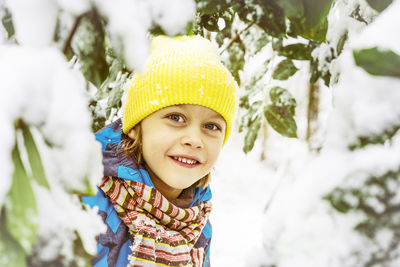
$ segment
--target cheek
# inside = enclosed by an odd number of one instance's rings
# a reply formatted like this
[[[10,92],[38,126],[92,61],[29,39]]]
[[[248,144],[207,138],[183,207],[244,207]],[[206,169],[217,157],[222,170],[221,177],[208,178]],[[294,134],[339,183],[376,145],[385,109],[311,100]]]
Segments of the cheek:
[[[166,139],[164,134],[161,134],[161,131],[159,131],[143,136],[142,142],[143,154],[145,158],[145,160],[153,160],[158,159],[163,156],[166,152],[168,145],[167,139]]]
[[[154,140],[153,135],[146,134],[148,135],[144,136],[143,135],[142,144],[143,155],[146,161],[149,159],[153,158],[157,151],[157,150],[154,149],[158,147],[157,139],[155,139]]]
[[[214,166],[217,160],[219,155],[222,148],[222,143],[221,145],[215,144],[214,144],[209,151],[209,162],[212,168]]]

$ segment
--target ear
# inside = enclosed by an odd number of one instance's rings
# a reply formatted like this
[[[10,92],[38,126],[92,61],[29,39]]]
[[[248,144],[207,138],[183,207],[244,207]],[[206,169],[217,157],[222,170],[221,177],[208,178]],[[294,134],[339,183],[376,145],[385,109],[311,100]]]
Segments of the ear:
[[[137,136],[137,133],[133,127],[127,134],[131,139],[135,140]]]

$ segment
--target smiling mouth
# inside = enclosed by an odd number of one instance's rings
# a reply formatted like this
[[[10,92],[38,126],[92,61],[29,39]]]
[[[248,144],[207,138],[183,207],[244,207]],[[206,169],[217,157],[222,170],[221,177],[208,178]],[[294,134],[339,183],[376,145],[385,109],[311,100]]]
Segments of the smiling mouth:
[[[196,160],[188,159],[180,157],[173,156],[169,156],[174,162],[181,166],[188,168],[193,168],[199,165],[201,163]]]

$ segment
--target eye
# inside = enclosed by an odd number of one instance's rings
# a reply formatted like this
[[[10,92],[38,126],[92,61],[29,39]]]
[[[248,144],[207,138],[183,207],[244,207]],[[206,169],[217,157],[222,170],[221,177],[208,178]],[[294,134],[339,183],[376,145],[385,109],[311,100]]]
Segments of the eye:
[[[215,131],[220,130],[220,126],[219,128],[216,124],[212,123],[206,123],[204,127],[209,130]]]
[[[169,117],[168,118],[174,121],[179,122],[184,122],[183,116],[182,116],[178,114],[171,114],[167,116]]]

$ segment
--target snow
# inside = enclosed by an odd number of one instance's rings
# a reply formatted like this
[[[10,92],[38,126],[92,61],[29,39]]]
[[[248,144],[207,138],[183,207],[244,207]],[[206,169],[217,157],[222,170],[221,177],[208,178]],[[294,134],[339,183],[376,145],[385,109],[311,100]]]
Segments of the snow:
[[[57,19],[57,6],[53,0],[39,0],[35,1],[25,0],[6,0],[6,6],[9,7],[13,17],[13,22],[15,30],[15,34],[17,39],[20,44],[29,46],[44,47],[50,45],[52,42]],[[33,20],[36,23],[32,23]]]
[[[181,30],[186,28],[188,22],[192,21],[195,15],[196,10],[194,1],[180,0],[172,0],[168,1],[160,0],[152,0],[150,1],[155,23],[161,26],[167,35],[176,35],[183,31]]]
[[[32,262],[40,265],[42,261],[62,260],[63,265],[68,266],[72,264],[83,265],[83,259],[74,253],[79,238],[86,253],[94,255],[97,247],[96,236],[106,229],[96,210],[82,206],[77,194],[95,192],[95,187],[102,175],[101,146],[95,139],[91,130],[92,119],[87,106],[92,85],[88,85],[80,71],[75,57],[71,62],[67,62],[64,56],[58,49],[62,48],[76,18],[89,10],[93,3],[108,20],[107,30],[116,46],[115,51],[123,51],[129,67],[138,70],[143,68],[150,46],[148,30],[158,23],[166,33],[173,35],[181,32],[192,19],[195,13],[194,1],[181,0],[167,1],[126,1],[122,0],[110,2],[105,1],[25,0],[0,0],[0,10],[3,15],[5,6],[11,11],[16,35],[11,41],[6,40],[6,31],[1,26],[0,67],[0,88],[2,97],[0,99],[0,123],[2,127],[0,146],[0,160],[3,177],[0,181],[0,207],[4,205],[6,195],[10,187],[13,168],[10,156],[16,134],[13,123],[20,118],[30,127],[41,156],[50,190],[43,188],[32,181],[39,212],[37,238],[33,252]],[[57,22],[60,31],[58,39],[54,41],[54,36]],[[27,155],[22,150],[21,158],[27,164]]]
[[[327,39],[336,40],[347,30],[350,39],[339,59],[326,67],[341,74],[337,84],[331,89],[321,86],[321,102],[324,110],[321,119],[327,120],[320,127],[325,129],[317,137],[322,146],[321,154],[308,152],[302,139],[293,142],[268,132],[269,136],[264,145],[257,141],[254,150],[245,157],[240,150],[241,145],[233,134],[233,144],[229,143],[221,154],[216,176],[212,182],[214,209],[212,217],[214,237],[212,247],[211,262],[217,266],[266,266],[273,265],[281,267],[358,266],[380,247],[388,248],[392,232],[383,229],[377,233],[376,244],[352,230],[363,219],[365,215],[354,213],[343,215],[335,211],[323,197],[338,186],[359,188],[369,176],[380,176],[390,170],[397,171],[400,164],[399,156],[400,138],[398,134],[389,142],[384,145],[369,145],[351,152],[348,148],[361,135],[377,134],[388,127],[400,123],[399,96],[400,79],[372,76],[355,65],[351,50],[376,46],[399,52],[399,36],[395,34],[399,22],[400,1],[396,1],[369,26],[365,28],[363,24],[347,17],[354,6],[361,4],[364,17],[370,22],[377,14],[360,1],[338,1],[330,17],[331,26]],[[261,68],[256,57],[244,70],[242,82],[247,83],[246,74]],[[289,88],[303,87],[300,82],[306,75],[301,74],[285,85]],[[331,53],[327,45],[318,51],[314,51],[314,55],[322,60]],[[305,114],[300,112],[302,103],[298,104],[296,111],[296,120],[301,122]],[[264,146],[267,162],[260,162],[255,156],[262,152]],[[370,203],[378,211],[382,209],[381,204],[369,198]],[[379,194],[379,188],[370,187],[370,194]],[[394,260],[387,266],[398,266],[399,261]],[[261,51],[261,58],[269,58]],[[295,98],[302,99],[300,92]],[[397,189],[397,184],[388,186]],[[264,213],[266,203],[270,204]],[[354,202],[358,199],[346,199]]]
[[[345,136],[348,142],[354,140],[355,135],[369,134],[376,133],[389,126],[399,122],[400,108],[396,103],[400,96],[399,91],[395,89],[399,84],[398,79],[372,76],[368,74],[361,68],[355,66],[351,55],[351,51],[346,51],[341,62],[342,70],[341,82],[335,90],[335,94],[334,105],[341,114],[333,115],[332,123],[336,123],[345,124],[338,129],[343,129],[343,132],[335,131],[335,135],[342,135],[335,138],[338,139]],[[399,52],[399,37],[395,34],[388,34],[397,31],[396,26],[400,24],[400,19],[397,15],[400,3],[396,1],[377,18],[376,21],[369,26],[359,36],[349,41],[349,47],[353,49],[368,48],[375,46],[391,49]],[[372,113],[370,107],[374,107]],[[347,89],[352,87],[352,91]],[[353,104],[354,99],[358,99]]]
[[[112,36],[111,40],[117,51],[123,51],[127,62],[128,66],[136,70],[143,70],[144,68],[145,61],[148,55],[150,42],[147,35],[147,31],[151,26],[151,10],[149,4],[143,1],[136,0],[134,1],[119,0],[115,1],[105,1],[97,0],[95,1],[101,12],[109,21],[107,27]]]
[[[10,155],[10,151],[12,150],[12,146],[14,141],[14,133],[13,129],[12,124],[10,124],[6,117],[3,113],[0,113],[0,124],[4,126],[2,126],[0,142],[0,147],[3,147],[0,151],[0,159],[1,167],[4,177],[0,181],[0,203],[1,205],[4,201],[5,196],[9,190],[11,185],[12,165],[12,161]]]
[[[334,133],[336,137],[332,136],[332,138],[341,139],[343,142],[342,147],[356,141],[356,136],[371,134],[377,134],[384,129],[399,122],[400,108],[396,103],[400,96],[399,90],[396,90],[398,85],[397,79],[384,77],[375,77],[368,74],[361,68],[354,66],[351,51],[346,51],[343,56],[344,58],[340,63],[342,67],[351,66],[354,68],[350,71],[344,71],[342,75],[340,84],[335,89],[335,93],[334,104],[338,111],[331,119],[333,124],[343,125]],[[349,86],[353,86],[353,90],[348,90]],[[371,106],[375,107],[371,113]],[[357,101],[353,102],[355,98]]]
[[[193,0],[175,0],[171,1],[153,0],[149,1],[133,0],[122,0],[110,1],[94,0],[103,15],[109,19],[107,27],[111,35],[111,40],[117,51],[123,51],[129,67],[140,72],[144,71],[144,67],[150,48],[150,40],[148,35],[148,31],[153,26],[159,24],[166,33],[170,35],[175,35],[183,31],[184,27],[192,20],[195,14],[195,5]]]
[[[39,187],[35,188],[40,219],[39,228],[37,233],[39,238],[38,242],[41,246],[36,248],[35,252],[39,259],[46,261],[54,261],[61,253],[65,258],[65,264],[68,265],[68,262],[75,259],[73,243],[77,232],[86,251],[92,255],[96,255],[97,243],[94,237],[100,232],[104,232],[106,228],[101,218],[97,216],[97,209],[88,209],[82,210],[80,202],[77,195],[70,195],[61,188],[54,185],[52,192],[49,192],[43,188]]]
[[[320,153],[309,152],[306,140],[308,67],[301,62],[295,61],[298,72],[289,81],[272,81],[271,75],[272,66],[282,59],[276,55],[270,63],[270,70],[258,85],[268,89],[275,86],[287,88],[297,101],[296,116],[300,140],[284,138],[267,127],[259,133],[265,137],[265,141],[257,140],[253,151],[245,155],[242,151],[244,135],[233,133],[223,150],[212,177],[213,203],[214,209],[211,215],[213,234],[211,249],[211,262],[213,266],[253,267],[274,265],[281,267],[304,266],[311,267],[356,266],[379,246],[386,248],[393,234],[385,229],[377,233],[377,245],[352,230],[364,218],[363,214],[352,213],[347,215],[337,213],[323,197],[338,186],[360,187],[370,175],[378,176],[400,167],[400,134],[383,145],[370,145],[350,152],[348,146],[356,143],[359,136],[377,134],[387,127],[400,124],[400,90],[400,79],[372,76],[355,65],[351,50],[376,46],[400,53],[400,36],[395,34],[399,24],[400,0],[396,1],[376,18],[377,12],[368,7],[363,0],[336,1],[329,17],[328,44],[313,52],[313,56],[321,60],[320,70],[333,71],[333,82],[341,74],[336,84],[329,89],[320,84],[320,111],[318,120],[320,129],[315,138],[322,148]],[[60,256],[64,257],[66,266],[73,260],[73,243],[78,233],[87,252],[93,254],[96,249],[95,236],[106,229],[94,209],[82,208],[77,196],[70,193],[91,190],[102,175],[100,145],[95,142],[90,127],[91,119],[87,106],[88,101],[87,84],[75,65],[67,62],[57,49],[53,39],[58,12],[64,12],[64,19],[70,19],[87,11],[90,7],[90,1],[40,0],[34,2],[26,0],[0,0],[0,7],[5,3],[13,14],[17,45],[5,45],[5,31],[1,31],[0,62],[0,123],[2,127],[0,142],[0,160],[3,177],[0,181],[0,206],[4,204],[5,197],[10,187],[13,168],[10,156],[15,134],[14,121],[20,117],[30,125],[41,155],[51,189],[47,190],[33,183],[39,211],[38,243],[35,252],[39,259],[50,261]],[[167,34],[179,34],[194,15],[194,2],[185,0],[163,1],[118,0],[110,1],[93,0],[93,3],[108,20],[107,30],[117,51],[122,51],[130,68],[142,70],[150,48],[148,30],[158,23]],[[264,64],[266,58],[274,57],[270,44],[248,61],[241,75],[243,84],[250,83],[249,77]],[[324,65],[325,59],[338,51],[330,50],[346,32],[350,37],[338,59]],[[361,16],[368,22],[374,21],[370,26],[348,17],[358,4]],[[268,98],[268,90],[252,96],[251,103]],[[377,210],[383,209],[372,197],[369,202]],[[380,188],[370,187],[370,194],[380,194]],[[357,199],[349,197],[348,202],[357,203]],[[394,181],[389,187],[398,188]],[[64,21],[61,26],[73,25]],[[260,161],[260,155],[264,155],[265,161]],[[398,266],[398,261],[389,266]]]
[[[242,144],[243,136],[234,132],[221,153],[219,160],[212,175],[211,186],[213,194],[213,210],[210,216],[210,220],[213,228],[213,237],[211,245],[211,262],[212,266],[256,266],[245,264],[252,259],[247,257],[255,250],[262,251],[262,237],[261,233],[263,229],[262,218],[265,205],[268,199],[268,194],[271,190],[272,177],[273,175],[272,171],[258,163],[259,161],[258,156],[259,152],[256,145],[254,151],[245,156],[239,145]]]
[[[350,46],[358,49],[363,47],[365,48],[377,46],[384,49],[390,49],[399,54],[400,54],[400,49],[399,45],[400,41],[400,36],[397,34],[393,34],[400,22],[400,19],[398,15],[399,5],[400,5],[399,1],[395,0],[392,5],[391,5],[379,15],[371,25],[355,39],[351,42]],[[373,36],[375,38],[370,38]]]
[[[56,1],[61,9],[73,15],[77,16],[82,14],[89,10],[90,6],[90,1],[86,0],[56,0]]]
[[[219,18],[217,23],[218,27],[218,28],[221,32],[226,26],[225,20],[223,18]]]
[[[87,252],[94,254],[96,249],[95,235],[105,230],[102,220],[91,211],[83,211],[79,202],[68,199],[72,197],[68,192],[85,192],[89,188],[93,191],[102,172],[101,164],[100,145],[95,141],[90,129],[91,120],[87,108],[87,97],[85,93],[85,82],[81,73],[71,68],[60,52],[53,48],[36,48],[25,46],[6,45],[0,47],[0,82],[3,96],[0,101],[2,130],[1,147],[2,168],[4,176],[1,180],[1,204],[10,185],[12,166],[10,159],[11,149],[14,143],[14,121],[19,118],[32,127],[36,143],[41,153],[48,181],[51,187],[50,191],[37,187],[35,191],[39,213],[39,224],[38,239],[44,244],[51,243],[43,251],[43,260],[60,254],[64,256],[66,261],[73,260],[72,243],[75,238],[75,230],[79,233]],[[61,242],[66,249],[62,249],[58,246],[54,246],[54,242]],[[64,229],[59,239],[54,238],[60,229]],[[45,145],[44,138],[48,142],[52,146]],[[64,216],[57,216],[57,212]]]
[[[48,159],[43,158],[48,179],[52,189],[51,193],[47,191],[35,195],[40,200],[39,195],[43,198],[49,198],[53,201],[38,201],[41,220],[39,224],[40,228],[58,230],[73,220],[54,221],[47,218],[54,218],[56,209],[65,212],[56,196],[60,196],[60,192],[56,194],[52,193],[58,190],[66,194],[66,189],[84,191],[86,187],[86,176],[89,176],[89,183],[93,188],[101,174],[101,159],[99,153],[100,146],[95,142],[90,130],[90,120],[84,93],[85,85],[82,75],[76,71],[71,70],[61,53],[53,49],[45,49],[11,46],[2,46],[0,50],[0,70],[2,74],[0,81],[3,96],[1,105],[2,123],[2,146],[1,154],[5,159],[5,177],[1,179],[2,197],[8,189],[11,176],[11,163],[9,159],[10,152],[14,139],[13,121],[18,118],[23,118],[26,123],[36,127],[55,148],[40,155],[48,155]],[[98,227],[88,227],[92,231],[80,231],[88,251],[94,253],[96,246],[94,238],[104,227],[98,217]],[[52,252],[47,249],[42,252],[55,256],[61,253],[68,259],[73,259],[72,251],[57,250],[57,247],[49,246]],[[76,225],[72,225],[70,231],[62,232],[65,236],[57,241],[67,244],[75,239],[73,230]],[[94,223],[97,217],[92,214],[86,218],[94,218],[85,222],[81,221],[76,228],[87,226]],[[39,231],[39,239],[56,242],[54,234],[46,235]],[[52,209],[44,209],[48,214],[42,214],[44,204],[53,205]],[[80,211],[81,207],[75,204],[75,212]],[[47,147],[42,145],[39,149],[43,151]],[[57,169],[54,173],[50,171],[51,167]],[[64,214],[73,216],[72,212]],[[48,234],[53,232],[43,231]],[[49,194],[55,194],[50,198]],[[84,218],[81,214],[78,218]]]

